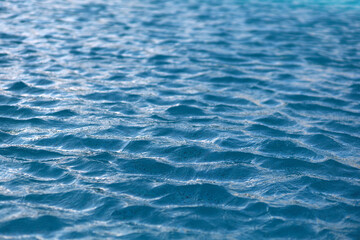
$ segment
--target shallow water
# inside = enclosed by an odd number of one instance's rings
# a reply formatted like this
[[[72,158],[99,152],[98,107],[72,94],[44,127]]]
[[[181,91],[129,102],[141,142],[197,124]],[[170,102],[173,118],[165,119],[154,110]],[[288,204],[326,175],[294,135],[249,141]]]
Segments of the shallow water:
[[[166,1],[46,0],[0,1],[0,238],[34,239],[38,238],[201,239],[249,239],[278,238],[355,239],[360,237],[360,7],[359,1],[300,1],[180,0]]]

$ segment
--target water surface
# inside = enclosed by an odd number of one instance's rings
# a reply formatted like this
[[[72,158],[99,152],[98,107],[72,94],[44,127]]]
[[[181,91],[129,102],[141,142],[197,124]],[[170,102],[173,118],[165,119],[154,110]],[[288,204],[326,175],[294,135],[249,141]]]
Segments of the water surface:
[[[42,0],[0,1],[0,238],[38,239],[42,238],[77,239],[252,239],[275,238],[308,239],[358,239],[360,235],[360,7],[359,1],[308,1],[174,0],[170,1]]]

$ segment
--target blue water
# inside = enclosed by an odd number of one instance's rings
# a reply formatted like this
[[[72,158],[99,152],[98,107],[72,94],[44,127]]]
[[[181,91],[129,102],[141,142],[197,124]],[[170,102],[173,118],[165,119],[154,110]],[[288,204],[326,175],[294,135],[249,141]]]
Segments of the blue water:
[[[203,0],[71,0],[0,0],[0,239],[217,239],[360,239],[360,1],[290,0]]]

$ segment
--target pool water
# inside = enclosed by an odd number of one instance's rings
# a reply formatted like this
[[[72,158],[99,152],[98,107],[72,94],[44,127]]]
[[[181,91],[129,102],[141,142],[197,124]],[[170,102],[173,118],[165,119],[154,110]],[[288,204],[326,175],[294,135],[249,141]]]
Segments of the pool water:
[[[340,0],[264,0],[71,0],[6,0],[0,2],[0,238],[9,239],[263,239],[271,238],[302,239],[360,239],[360,2]]]

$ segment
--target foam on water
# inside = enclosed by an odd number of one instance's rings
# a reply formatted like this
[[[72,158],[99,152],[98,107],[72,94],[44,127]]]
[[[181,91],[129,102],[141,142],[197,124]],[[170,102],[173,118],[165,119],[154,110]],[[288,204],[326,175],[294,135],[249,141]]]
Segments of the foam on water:
[[[243,239],[278,238],[357,239],[360,235],[360,29],[360,4],[356,1],[329,1],[301,0],[297,1],[217,0],[130,1],[82,0],[68,1],[52,0],[0,1],[0,238],[35,239],[39,238],[160,239]]]

